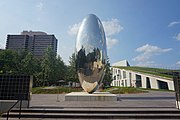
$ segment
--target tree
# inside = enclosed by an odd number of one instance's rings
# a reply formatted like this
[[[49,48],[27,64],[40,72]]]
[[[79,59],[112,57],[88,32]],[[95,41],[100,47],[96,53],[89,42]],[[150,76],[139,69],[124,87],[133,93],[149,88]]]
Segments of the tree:
[[[22,71],[23,74],[32,75],[35,73],[37,67],[36,62],[31,52],[28,52],[25,56],[21,61],[21,65]]]
[[[21,57],[20,63],[19,66],[19,74],[32,75],[33,75],[33,86],[38,86],[42,85],[42,74],[41,69],[42,71],[41,67],[41,63],[40,60],[39,60],[35,58],[34,57],[31,52],[27,52],[27,54],[26,55],[22,55],[25,57]]]
[[[17,72],[17,69],[16,64],[18,63],[17,59],[18,55],[16,52],[9,50],[2,50],[4,51],[0,51],[0,69],[1,73],[12,73],[10,74]]]
[[[71,57],[69,59],[69,64],[71,65],[68,66],[67,79],[69,81],[75,82],[79,82],[78,77],[76,70],[76,57],[74,52]]]
[[[66,76],[67,68],[65,64],[59,54],[58,57],[56,59],[56,73],[55,71],[56,75],[56,79],[58,80],[62,80],[66,79]]]
[[[106,69],[105,75],[104,78],[103,83],[105,87],[108,86],[110,86],[111,83],[113,79],[112,80],[112,75],[111,71],[110,66],[109,58],[107,58],[107,62],[105,67]]]
[[[18,53],[14,51],[10,50],[6,50],[0,51],[0,74],[16,74],[33,75],[33,86],[38,86],[53,85],[57,84],[57,81],[63,79],[63,80],[67,78],[66,77],[67,68],[60,56],[56,57],[55,53],[51,50],[53,49],[49,47],[45,52],[43,59],[37,59],[33,57],[32,53],[31,53],[27,51],[22,51]]]
[[[43,86],[47,85],[51,85],[56,82],[55,79],[56,62],[56,57],[54,53],[55,52],[53,52],[51,47],[48,47],[45,52],[45,54],[41,63],[42,70]]]
[[[48,47],[45,53],[45,56],[43,58],[42,63],[41,61],[42,72],[39,73],[38,76],[39,77],[43,79],[43,86],[46,85],[56,85],[60,79],[65,79],[66,71],[66,66],[59,55],[56,59],[56,57],[55,53],[51,50],[53,49],[49,47],[49,49]]]

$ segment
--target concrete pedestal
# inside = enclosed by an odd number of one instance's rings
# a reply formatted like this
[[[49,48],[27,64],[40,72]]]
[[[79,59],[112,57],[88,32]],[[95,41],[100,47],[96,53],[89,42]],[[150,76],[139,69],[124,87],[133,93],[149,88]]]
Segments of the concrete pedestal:
[[[108,92],[95,92],[92,94],[90,94],[86,92],[72,92],[70,93],[65,95],[65,101],[117,101],[117,96],[115,94],[111,94]]]

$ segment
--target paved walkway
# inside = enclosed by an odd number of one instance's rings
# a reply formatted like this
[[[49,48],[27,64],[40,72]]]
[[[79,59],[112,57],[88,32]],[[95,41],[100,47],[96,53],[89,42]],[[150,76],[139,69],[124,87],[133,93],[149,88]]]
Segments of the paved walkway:
[[[32,95],[32,99],[30,105],[32,107],[51,107],[70,108],[75,107],[82,108],[80,107],[86,108],[84,107],[93,108],[97,107],[112,108],[175,108],[175,94],[174,92],[170,92],[152,91],[147,92],[149,93],[131,94],[124,94],[116,95],[119,97],[119,101],[112,101],[114,102],[108,101],[102,101],[104,102],[98,101],[100,102],[96,101],[65,101],[65,94],[34,94]]]
[[[54,94],[34,94],[32,95],[32,99],[30,103],[30,106],[36,108],[41,107],[48,108],[48,107],[52,108],[52,107],[56,109],[56,108],[73,109],[73,108],[77,109],[85,108],[89,109],[93,108],[114,109],[128,109],[126,110],[135,109],[157,109],[155,110],[161,109],[159,110],[166,109],[172,110],[176,109],[175,106],[175,93],[173,92],[169,92],[151,91],[147,92],[149,93],[131,94],[125,94],[117,95],[119,99],[119,101],[112,101],[114,102],[106,101],[99,102],[97,101],[65,101],[64,96],[65,98],[65,94],[58,94],[60,95]],[[32,120],[59,120],[57,119],[48,119],[36,118]],[[21,118],[21,120],[30,120],[33,118],[29,119]],[[10,120],[17,120],[17,118],[10,118]],[[7,118],[0,118],[0,120],[4,120]],[[76,120],[74,119],[67,119],[70,120]]]

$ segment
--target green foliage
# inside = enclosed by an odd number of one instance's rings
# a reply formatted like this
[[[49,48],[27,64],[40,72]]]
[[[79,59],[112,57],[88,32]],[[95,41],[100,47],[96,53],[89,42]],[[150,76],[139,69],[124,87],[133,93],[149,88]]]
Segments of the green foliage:
[[[157,89],[147,88],[140,88],[138,89],[145,90],[157,91],[168,92],[174,92],[174,90],[161,89]]]
[[[29,52],[25,51],[18,54],[17,52],[9,50],[2,50],[4,51],[0,51],[0,68],[1,74],[22,74],[31,75],[35,72],[38,67],[37,62],[38,61],[34,59],[32,54]]]
[[[104,78],[103,83],[105,87],[107,86],[111,86],[110,85],[113,79],[112,78],[112,74],[110,69],[110,65],[109,58],[107,59],[107,63],[105,67],[106,70]]]
[[[0,70],[2,74],[10,73],[14,73],[17,71],[18,65],[17,67],[18,62],[17,57],[18,59],[18,54],[16,52],[9,50],[3,50],[5,51],[0,51]]]
[[[113,94],[131,94],[140,93],[144,93],[148,91],[146,91],[138,88],[130,87],[110,87],[112,88],[104,89],[103,91],[112,93]]]
[[[52,48],[50,48],[50,47],[46,50],[45,55],[41,63],[42,72],[39,75],[41,79],[42,77],[43,81],[43,86],[48,85],[54,85],[58,84],[58,80],[65,79],[66,66],[65,65],[60,56],[59,55],[56,59],[56,57],[53,51],[52,52]]]
[[[58,57],[56,59],[56,65],[55,69],[56,67],[56,72],[55,73],[57,77],[59,80],[63,80],[67,78],[66,77],[67,67],[60,56],[58,54]]]
[[[57,81],[54,80],[56,80],[55,76],[56,68],[56,57],[52,50],[52,48],[48,47],[48,48],[45,53],[45,57],[44,55],[43,59],[41,63],[42,71],[42,76],[44,81],[43,82],[43,86],[47,85],[51,85]]]
[[[65,79],[65,75],[67,71],[67,67],[66,66],[62,60],[60,56],[56,57],[51,48],[49,48],[45,51],[45,55],[43,59],[35,59],[31,53],[27,51],[22,51],[18,53],[14,51],[8,50],[6,50],[0,51],[0,74],[16,74],[33,75],[33,85],[34,87],[37,86],[49,85],[58,84],[57,81],[62,79],[64,80]]]
[[[35,94],[59,94],[73,92],[78,92],[82,91],[82,88],[78,88],[64,87],[56,87],[52,89],[45,89],[45,87],[36,87],[32,89],[32,93]]]
[[[27,55],[25,56],[24,57],[21,61],[21,65],[22,71],[20,72],[24,74],[33,75],[37,70],[38,72],[38,67],[39,67],[37,63],[37,60],[33,57],[32,53],[28,52],[30,53],[25,54]]]
[[[67,69],[68,73],[67,71],[67,80],[73,82],[80,82],[78,80],[78,76],[76,70],[76,57],[74,52],[71,57],[69,59],[69,65]]]

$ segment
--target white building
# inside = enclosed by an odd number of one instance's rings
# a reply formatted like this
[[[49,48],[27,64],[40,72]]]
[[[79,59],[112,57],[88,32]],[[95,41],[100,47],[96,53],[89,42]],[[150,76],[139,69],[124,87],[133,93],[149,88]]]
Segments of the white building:
[[[135,87],[146,88],[157,89],[161,89],[174,90],[174,86],[173,79],[171,78],[163,77],[155,75],[143,73],[134,71],[121,68],[115,67],[111,67],[113,80],[111,84],[111,86],[115,86],[128,87]],[[119,63],[126,63],[120,61]],[[118,65],[116,64],[112,64],[116,66]],[[127,61],[125,62],[128,63]],[[120,64],[119,65],[120,67]]]
[[[117,62],[112,64],[112,66],[130,66],[127,60],[121,60],[123,61],[119,61]]]

